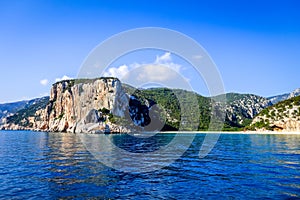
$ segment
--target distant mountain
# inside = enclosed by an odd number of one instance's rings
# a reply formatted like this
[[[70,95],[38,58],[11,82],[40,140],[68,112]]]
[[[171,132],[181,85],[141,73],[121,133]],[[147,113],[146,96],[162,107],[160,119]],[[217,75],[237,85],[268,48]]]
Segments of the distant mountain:
[[[300,88],[296,89],[292,92],[290,94],[288,98],[288,99],[291,98],[295,97],[300,96]]]
[[[28,118],[35,115],[36,111],[40,110],[45,108],[49,101],[49,97],[47,95],[46,97],[38,98],[31,100],[30,100],[26,103],[25,107],[19,110],[13,114],[5,118],[6,123],[14,123],[25,127],[29,125],[29,121]]]
[[[17,102],[9,103],[0,104],[0,118],[2,118],[9,115],[9,114],[14,113],[19,110],[24,108],[28,102],[29,101],[21,101]]]
[[[292,92],[290,93],[286,93],[281,95],[271,96],[273,97],[268,97],[268,99],[273,103],[271,104],[275,104],[281,101],[282,101],[298,96],[300,96],[300,88],[296,89]]]
[[[5,122],[7,117],[11,116],[15,114],[19,111],[24,109],[28,109],[30,106],[34,105],[39,102],[45,100],[43,101],[48,101],[49,99],[49,97],[43,97],[41,98],[36,98],[36,99],[20,101],[16,102],[0,104],[0,124],[6,123]]]
[[[251,124],[248,128],[253,130],[256,129],[274,130],[291,131],[300,131],[300,96],[297,96],[298,97],[293,97],[278,103],[261,111],[254,119]],[[296,95],[296,93],[291,94]]]

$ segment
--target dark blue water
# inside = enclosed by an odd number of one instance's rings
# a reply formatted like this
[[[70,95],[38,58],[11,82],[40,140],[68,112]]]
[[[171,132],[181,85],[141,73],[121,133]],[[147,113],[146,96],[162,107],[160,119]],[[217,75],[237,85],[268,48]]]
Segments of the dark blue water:
[[[202,159],[197,156],[205,134],[198,134],[190,147],[182,157],[163,169],[144,173],[127,173],[109,168],[102,164],[90,154],[77,136],[72,134],[67,134],[21,131],[0,131],[0,199],[83,199],[87,198],[110,199],[234,199],[300,199],[300,135],[253,135],[231,134],[221,135],[216,145],[209,155]],[[151,150],[151,146],[156,149],[172,140],[175,134],[159,134],[147,146],[147,140],[143,139],[143,145],[137,140],[133,140],[131,136],[121,135],[108,136],[120,147],[128,151],[142,153],[144,148],[145,152]]]

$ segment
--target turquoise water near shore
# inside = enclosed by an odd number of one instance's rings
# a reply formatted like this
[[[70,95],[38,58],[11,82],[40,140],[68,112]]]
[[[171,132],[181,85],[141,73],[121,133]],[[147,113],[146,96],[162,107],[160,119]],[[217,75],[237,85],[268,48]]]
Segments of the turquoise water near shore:
[[[78,198],[121,199],[210,199],[220,198],[231,199],[255,199],[260,198],[283,199],[300,199],[300,135],[232,134],[222,134],[212,151],[205,158],[199,159],[199,150],[206,134],[197,134],[191,146],[179,159],[167,166],[154,172],[136,173],[127,173],[113,169],[102,164],[87,150],[79,137],[73,134],[69,134],[23,131],[0,131],[0,199],[67,199]],[[176,134],[158,134],[149,139],[134,139],[128,135],[112,135],[104,136],[110,138],[115,144],[124,150],[139,153],[153,151],[171,141]]]

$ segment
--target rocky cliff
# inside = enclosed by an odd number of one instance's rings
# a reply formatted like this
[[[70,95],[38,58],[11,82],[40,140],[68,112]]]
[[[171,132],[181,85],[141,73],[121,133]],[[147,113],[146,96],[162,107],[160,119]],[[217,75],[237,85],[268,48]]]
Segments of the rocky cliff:
[[[253,118],[265,108],[271,106],[272,104],[269,100],[263,97],[257,95],[249,94],[227,93],[226,95],[227,103],[224,109],[226,114],[225,129],[229,130],[233,130],[238,128],[242,128],[250,124]],[[216,99],[218,98],[217,96]]]
[[[255,117],[251,124],[250,129],[263,130],[268,130],[285,131],[290,132],[288,131],[299,132],[300,130],[300,96],[297,96],[284,101],[278,103],[272,106],[261,111],[258,116]]]
[[[74,133],[100,131],[109,128],[109,120],[106,124],[106,119],[103,118],[101,110],[106,109],[112,114],[118,116],[123,116],[128,104],[128,97],[122,88],[121,82],[115,78],[98,78],[100,79],[88,80],[74,80],[62,81],[54,84],[51,90],[49,102],[45,109],[37,111],[35,115],[35,122],[33,125],[33,129],[37,129],[57,132],[70,132]]]
[[[32,106],[19,113],[19,112],[6,119],[7,123],[1,128],[6,129],[26,129],[59,132],[86,133],[111,131],[112,132],[126,132],[131,131],[125,127],[113,125],[108,117],[116,116],[123,117],[128,106],[129,98],[123,89],[119,80],[115,78],[100,78],[91,80],[90,79],[72,80],[67,80],[55,83],[51,88],[50,97],[45,105],[42,106],[37,109],[32,108]]]
[[[42,109],[36,110],[36,113],[25,114],[27,110],[22,113],[13,115],[2,128],[11,130],[24,129],[58,132],[87,133],[120,132],[143,131],[178,130],[182,116],[181,115],[179,103],[173,90],[165,88],[161,88],[145,90],[139,90],[127,85],[122,85],[118,79],[114,78],[99,78],[92,80],[69,80],[63,81],[53,84],[51,90],[48,104]],[[181,90],[176,91],[184,96],[185,102],[189,102],[191,92]],[[208,127],[209,121],[203,121],[203,128]],[[209,98],[203,97],[199,99],[206,99],[205,104],[210,102]],[[186,127],[197,131],[197,127]],[[205,108],[210,105],[204,105]],[[209,113],[208,109],[205,113]]]
[[[129,132],[138,130],[151,131],[175,131],[180,129],[183,123],[186,131],[207,130],[210,123],[211,105],[214,101],[218,106],[218,97],[214,97],[213,99],[196,94],[198,102],[200,116],[195,115],[191,100],[195,93],[188,91],[177,89],[160,88],[144,89],[139,89],[123,84],[117,78],[97,78],[99,79],[73,80],[68,80],[55,83],[51,89],[50,98],[24,109],[5,119],[6,124],[2,125],[2,129],[26,129],[59,132],[86,133],[121,132]],[[224,129],[228,131],[240,130],[249,125],[254,117],[264,109],[272,105],[268,99],[256,95],[246,94],[226,93],[227,102],[226,106],[220,104],[217,108],[220,113],[226,113]],[[189,113],[194,116],[190,120],[199,122],[198,126],[185,120],[185,113]],[[179,95],[184,104],[180,105],[178,99]]]

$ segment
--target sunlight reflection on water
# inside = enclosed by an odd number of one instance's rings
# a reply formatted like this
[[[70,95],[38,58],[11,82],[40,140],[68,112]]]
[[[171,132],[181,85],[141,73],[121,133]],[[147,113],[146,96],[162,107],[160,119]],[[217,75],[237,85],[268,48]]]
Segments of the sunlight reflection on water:
[[[0,198],[9,199],[18,198],[22,199],[35,198],[55,199],[64,198],[136,199],[164,199],[229,198],[245,199],[258,198],[284,199],[289,198],[300,198],[300,135],[259,135],[223,134],[214,148],[209,155],[202,159],[198,157],[199,150],[204,138],[205,134],[198,134],[190,147],[184,155],[168,166],[154,172],[138,173],[126,173],[114,170],[102,164],[89,153],[76,135],[68,134],[21,131],[0,131]],[[107,136],[119,147],[132,152],[147,152],[166,144],[175,136],[171,134],[159,134],[156,139],[152,138],[151,142],[133,140],[127,135],[111,135]],[[153,165],[160,164],[154,162]]]

